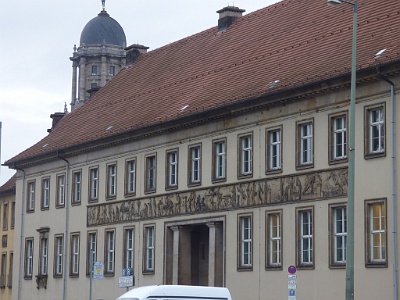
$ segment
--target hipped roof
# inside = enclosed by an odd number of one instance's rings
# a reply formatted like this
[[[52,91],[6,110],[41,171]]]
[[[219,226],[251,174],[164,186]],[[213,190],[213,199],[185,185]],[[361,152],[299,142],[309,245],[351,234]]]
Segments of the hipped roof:
[[[238,103],[245,103],[259,97],[267,98],[273,94],[344,75],[350,74],[351,60],[353,6],[344,3],[335,8],[328,6],[325,0],[285,0],[238,18],[226,31],[220,32],[214,27],[144,54],[132,65],[121,71],[82,106],[64,117],[50,134],[36,144],[4,163],[11,166],[42,160],[86,148],[102,144],[108,141],[143,134],[150,128],[162,129],[172,122],[188,120],[194,116]],[[373,68],[377,63],[373,56],[383,48],[387,49],[379,59],[380,64],[400,61],[400,0],[360,0],[358,10],[357,69]]]

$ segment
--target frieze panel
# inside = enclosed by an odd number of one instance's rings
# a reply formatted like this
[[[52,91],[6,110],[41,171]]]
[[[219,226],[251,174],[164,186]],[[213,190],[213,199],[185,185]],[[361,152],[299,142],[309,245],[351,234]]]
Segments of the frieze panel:
[[[179,215],[204,213],[212,211],[232,210],[238,208],[264,206],[268,205],[330,198],[347,197],[347,168],[338,169],[288,176],[283,176],[278,178],[238,183],[231,185],[211,187],[207,189],[203,189],[139,199],[133,199],[120,202],[112,202],[87,207],[87,226],[95,226],[132,221],[164,217],[170,217]]]

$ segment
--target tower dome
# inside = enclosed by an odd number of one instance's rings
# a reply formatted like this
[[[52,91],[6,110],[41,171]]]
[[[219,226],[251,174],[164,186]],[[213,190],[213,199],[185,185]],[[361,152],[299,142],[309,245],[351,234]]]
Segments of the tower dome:
[[[126,47],[126,37],[123,29],[120,25],[115,19],[111,18],[109,14],[104,10],[103,10],[94,18],[89,21],[84,28],[81,34],[80,41],[80,46],[102,44],[102,43],[121,46],[122,47]]]

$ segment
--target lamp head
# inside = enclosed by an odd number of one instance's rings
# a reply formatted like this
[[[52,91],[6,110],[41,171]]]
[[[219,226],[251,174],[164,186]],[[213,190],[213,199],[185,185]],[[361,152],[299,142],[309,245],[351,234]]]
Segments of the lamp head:
[[[336,6],[342,3],[341,2],[340,0],[327,0],[327,4],[330,6]]]

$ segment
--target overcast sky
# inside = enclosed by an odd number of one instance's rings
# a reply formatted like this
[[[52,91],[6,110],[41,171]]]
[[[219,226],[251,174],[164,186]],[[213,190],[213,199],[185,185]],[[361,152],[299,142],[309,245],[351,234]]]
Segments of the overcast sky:
[[[0,26],[1,30],[0,41],[0,122],[2,122],[1,147],[1,164],[34,144],[47,135],[47,129],[51,127],[50,113],[63,111],[66,102],[70,111],[72,72],[72,64],[69,58],[72,54],[74,43],[79,47],[80,34],[87,22],[96,16],[102,9],[101,0],[38,0],[34,1],[22,0],[0,0]],[[106,0],[106,9],[110,16],[118,21],[125,31],[128,45],[138,43],[149,47],[149,51],[217,25],[218,17],[216,11],[228,5],[234,5],[246,10],[246,14],[278,2],[277,0],[126,0]],[[3,166],[0,169],[0,186],[6,182],[15,172]]]

